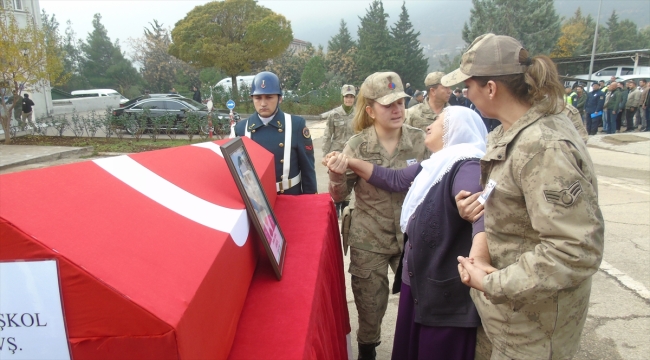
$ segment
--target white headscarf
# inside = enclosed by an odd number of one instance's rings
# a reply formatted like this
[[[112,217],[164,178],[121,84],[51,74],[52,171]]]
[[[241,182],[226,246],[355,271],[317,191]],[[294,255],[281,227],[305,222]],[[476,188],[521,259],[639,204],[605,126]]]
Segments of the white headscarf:
[[[443,139],[443,149],[432,154],[430,158],[421,162],[422,169],[414,181],[405,198],[402,209],[400,221],[401,230],[405,233],[410,217],[424,200],[430,189],[442,179],[451,169],[456,162],[467,159],[484,157],[486,150],[487,131],[483,122],[476,112],[464,106],[451,106],[444,108]]]

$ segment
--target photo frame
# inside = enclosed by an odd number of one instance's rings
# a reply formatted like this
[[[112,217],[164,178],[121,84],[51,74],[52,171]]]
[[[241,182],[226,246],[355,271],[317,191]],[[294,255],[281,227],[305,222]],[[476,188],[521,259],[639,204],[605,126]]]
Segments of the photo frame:
[[[245,203],[246,209],[264,247],[275,272],[277,279],[281,281],[286,251],[286,240],[281,230],[248,153],[241,138],[235,138],[221,146],[222,153]]]

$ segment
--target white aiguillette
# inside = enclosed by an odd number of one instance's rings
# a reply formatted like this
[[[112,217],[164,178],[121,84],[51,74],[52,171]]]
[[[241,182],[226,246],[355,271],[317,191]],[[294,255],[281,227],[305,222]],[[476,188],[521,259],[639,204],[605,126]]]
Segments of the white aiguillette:
[[[71,359],[70,351],[63,314],[57,266],[57,260],[43,260],[39,261],[22,261],[0,262],[0,359],[28,359],[32,360],[45,359]]]

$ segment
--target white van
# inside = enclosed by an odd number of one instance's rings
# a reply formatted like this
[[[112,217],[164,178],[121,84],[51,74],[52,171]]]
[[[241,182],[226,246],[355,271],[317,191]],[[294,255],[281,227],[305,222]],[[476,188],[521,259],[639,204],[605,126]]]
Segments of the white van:
[[[248,75],[244,76],[237,76],[238,90],[240,90],[245,86],[249,88],[251,87],[255,75]],[[216,87],[222,86],[223,90],[230,92],[232,88],[232,80],[229,76],[219,81],[215,86]]]
[[[596,82],[602,80],[608,82],[612,76],[621,79],[625,78],[627,76],[631,76],[633,75],[650,77],[650,67],[646,66],[637,66],[636,68],[632,65],[622,65],[618,66],[611,66],[597,71],[592,74],[591,81]],[[582,75],[576,75],[572,77],[577,79],[586,80],[590,77],[587,73]]]
[[[91,90],[81,90],[71,91],[71,95],[75,97],[91,97],[114,96],[120,96],[120,105],[129,101],[129,100],[118,92],[114,90],[110,89],[93,89]]]

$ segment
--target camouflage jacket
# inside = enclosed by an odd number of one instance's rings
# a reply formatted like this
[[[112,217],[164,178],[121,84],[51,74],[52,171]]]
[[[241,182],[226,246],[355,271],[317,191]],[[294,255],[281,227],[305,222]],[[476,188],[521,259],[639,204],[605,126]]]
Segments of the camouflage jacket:
[[[325,129],[322,150],[323,156],[333,151],[342,151],[348,139],[354,135],[352,124],[355,109],[353,107],[349,115],[345,113],[341,105],[330,112],[327,118],[327,123]]]
[[[483,285],[489,300],[477,291],[472,289],[472,295],[486,331],[493,345],[511,359],[568,359],[577,351],[581,332],[586,319],[591,285],[591,276],[597,271],[602,259],[604,240],[604,221],[598,205],[596,173],[585,145],[572,126],[563,115],[544,115],[537,107],[533,107],[506,131],[500,126],[489,135],[487,152],[481,161],[481,182],[483,186],[490,180],[496,181],[496,186],[485,204],[484,222],[492,265],[498,269],[483,279]]]
[[[385,254],[399,254],[403,248],[403,235],[400,229],[400,221],[401,209],[406,193],[393,193],[376,188],[349,170],[345,175],[337,174],[330,172],[329,192],[335,202],[343,201],[353,188],[355,192],[355,209],[353,213],[349,232],[348,243],[350,247]],[[421,161],[430,156],[430,152],[425,146],[424,142],[425,134],[419,129],[406,125],[402,125],[402,134],[398,145],[393,154],[389,155],[379,142],[374,126],[370,126],[359,133],[351,137],[344,149],[343,153],[351,157],[361,159],[390,169],[401,169],[412,163]]]
[[[426,98],[425,101],[417,105],[406,110],[405,119],[405,123],[414,127],[419,128],[426,132],[426,127],[428,126],[436,120],[439,114],[435,113],[431,108]],[[446,103],[443,108],[451,105]]]
[[[568,117],[571,121],[574,127],[585,144],[587,144],[588,138],[588,134],[583,124],[582,117],[578,109],[571,105],[567,104],[562,112],[562,113]]]

